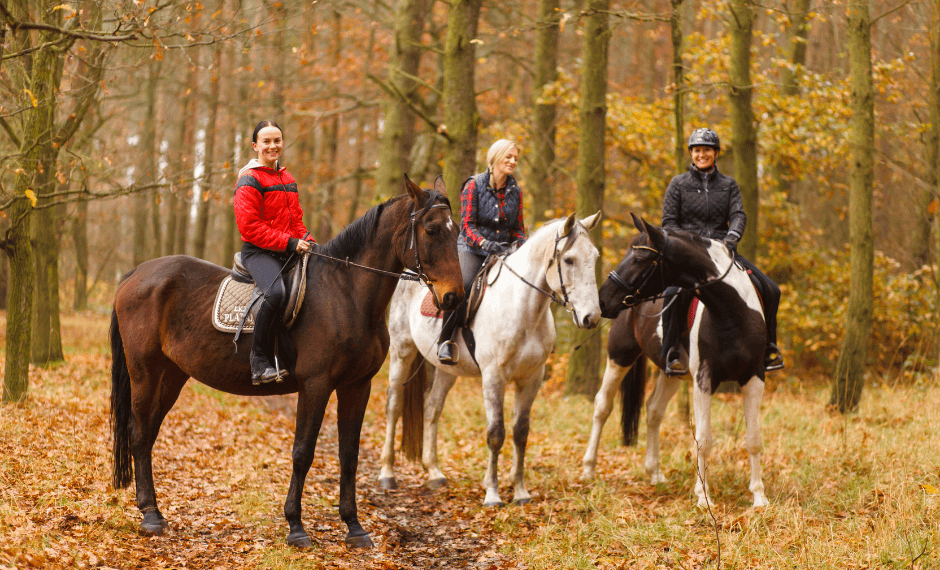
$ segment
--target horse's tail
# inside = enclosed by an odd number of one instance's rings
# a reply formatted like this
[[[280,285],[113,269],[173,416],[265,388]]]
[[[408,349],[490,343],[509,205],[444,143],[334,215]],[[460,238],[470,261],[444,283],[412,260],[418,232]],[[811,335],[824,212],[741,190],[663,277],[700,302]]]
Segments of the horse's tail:
[[[112,482],[115,489],[127,487],[133,481],[133,463],[130,447],[131,425],[131,392],[130,379],[125,356],[123,342],[119,328],[116,310],[112,309],[110,336],[112,355],[112,382],[110,418],[113,437],[112,457],[113,461]]]
[[[628,446],[636,445],[638,437],[639,422],[645,393],[645,387],[647,375],[647,358],[642,353],[621,381],[621,394],[622,412],[621,416],[622,438],[623,445]]]
[[[424,407],[425,391],[427,383],[427,375],[425,361],[421,355],[417,354],[411,365],[409,373],[409,379],[405,384],[402,420],[402,451],[405,458],[411,461],[421,461],[423,450]]]

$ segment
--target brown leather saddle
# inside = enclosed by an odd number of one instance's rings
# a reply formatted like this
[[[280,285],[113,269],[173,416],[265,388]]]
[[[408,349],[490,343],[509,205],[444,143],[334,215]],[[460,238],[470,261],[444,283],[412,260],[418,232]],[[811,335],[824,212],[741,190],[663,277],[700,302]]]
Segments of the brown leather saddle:
[[[465,311],[461,316],[461,322],[459,326],[466,327],[470,326],[481,304],[488,286],[494,282],[499,275],[502,265],[496,256],[488,256],[473,281],[470,289]],[[432,292],[428,290],[420,306],[420,315],[435,318],[443,318],[444,312],[435,306]]]
[[[232,273],[221,282],[217,293],[212,314],[212,324],[218,331],[237,334],[254,332],[254,320],[259,304],[258,300],[262,292],[256,287],[250,274],[241,262],[241,253],[235,253]],[[299,313],[304,300],[309,253],[303,255],[299,261],[295,261],[282,275],[288,294],[288,299],[282,319],[285,328],[290,328]]]

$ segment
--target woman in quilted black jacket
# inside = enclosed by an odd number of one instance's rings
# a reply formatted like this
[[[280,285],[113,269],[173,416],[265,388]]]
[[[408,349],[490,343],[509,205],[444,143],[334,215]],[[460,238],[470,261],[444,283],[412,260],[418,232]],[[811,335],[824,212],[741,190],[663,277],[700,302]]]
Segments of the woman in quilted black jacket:
[[[459,357],[456,344],[452,340],[461,313],[466,310],[466,305],[472,281],[488,255],[499,255],[522,244],[526,238],[523,220],[522,193],[513,175],[518,162],[519,151],[513,140],[501,139],[492,144],[487,153],[487,170],[466,179],[461,194],[461,229],[458,239],[458,253],[465,289],[468,293],[460,307],[445,317],[439,340],[438,358],[442,364],[457,364]]]
[[[751,262],[737,253],[736,247],[744,232],[746,219],[739,187],[734,179],[719,172],[715,163],[721,148],[718,134],[707,128],[700,128],[693,132],[687,144],[692,162],[688,171],[673,178],[666,191],[663,208],[662,225],[666,231],[687,230],[705,237],[722,241],[729,249],[735,258],[749,273],[762,298],[767,328],[768,345],[765,354],[765,370],[775,370],[784,368],[782,356],[776,344],[776,317],[781,293],[776,284]],[[686,371],[680,359],[679,342],[692,296],[690,292],[681,293],[663,315],[663,355],[667,365],[666,374],[672,376],[684,375]],[[668,288],[666,294],[676,294],[678,288]]]

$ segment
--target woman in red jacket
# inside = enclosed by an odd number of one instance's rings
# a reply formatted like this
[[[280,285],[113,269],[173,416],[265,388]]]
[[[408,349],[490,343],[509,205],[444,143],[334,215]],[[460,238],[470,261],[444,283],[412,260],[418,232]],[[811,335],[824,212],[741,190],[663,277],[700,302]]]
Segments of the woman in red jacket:
[[[305,228],[295,178],[277,162],[283,150],[283,136],[280,127],[272,121],[262,121],[255,127],[252,137],[252,148],[258,156],[240,170],[234,200],[235,215],[243,244],[241,255],[243,264],[251,274],[258,288],[264,293],[255,320],[250,362],[253,384],[265,383],[283,377],[287,371],[277,369],[272,363],[274,333],[280,320],[286,300],[286,289],[280,272],[295,252],[301,254],[311,250],[313,241]]]

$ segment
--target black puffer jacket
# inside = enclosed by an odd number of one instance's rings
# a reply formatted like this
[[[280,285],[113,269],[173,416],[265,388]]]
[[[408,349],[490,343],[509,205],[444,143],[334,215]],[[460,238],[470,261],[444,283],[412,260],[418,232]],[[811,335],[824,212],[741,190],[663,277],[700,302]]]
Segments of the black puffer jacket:
[[[668,187],[665,194],[662,219],[662,225],[667,231],[681,229],[695,232],[704,237],[721,240],[729,233],[739,240],[743,234],[746,222],[746,217],[739,187],[734,179],[721,174],[716,167],[706,173],[700,171],[692,164],[689,171],[673,178]]]

